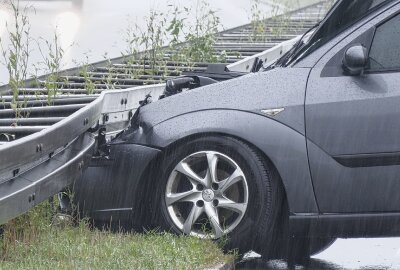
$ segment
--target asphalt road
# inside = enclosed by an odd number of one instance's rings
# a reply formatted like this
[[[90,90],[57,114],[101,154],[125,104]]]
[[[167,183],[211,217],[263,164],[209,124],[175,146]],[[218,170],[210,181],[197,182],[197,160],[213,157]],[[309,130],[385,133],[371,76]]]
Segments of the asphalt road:
[[[298,266],[296,269],[313,270],[400,270],[400,238],[380,238],[378,239],[339,239],[327,250],[311,258],[311,264],[307,267]],[[267,262],[261,259],[255,258],[237,265],[237,270],[283,270],[288,269],[286,263],[279,261],[273,261]]]

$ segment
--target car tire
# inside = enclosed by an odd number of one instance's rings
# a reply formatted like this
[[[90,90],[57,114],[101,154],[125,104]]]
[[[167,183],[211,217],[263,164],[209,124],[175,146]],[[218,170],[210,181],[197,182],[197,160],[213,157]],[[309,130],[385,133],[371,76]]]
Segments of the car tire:
[[[275,243],[280,211],[283,199],[283,191],[279,178],[269,162],[254,149],[247,144],[235,138],[220,136],[208,136],[194,139],[174,146],[167,150],[162,161],[159,190],[157,191],[156,208],[160,213],[160,222],[163,229],[178,234],[183,233],[203,237],[211,237],[215,239],[223,239],[226,249],[238,249],[241,255],[251,249],[260,253],[272,249]],[[208,179],[211,173],[207,177],[207,172],[217,171],[214,181],[221,186],[212,187],[199,184],[188,176],[187,171],[182,172],[182,164],[187,164],[201,178]],[[185,181],[190,192],[196,192],[194,197],[188,197],[183,201],[173,201],[177,194],[181,194],[187,191],[178,190]],[[232,177],[232,171],[237,172],[237,168],[229,168],[230,165],[238,167],[244,176],[237,176],[237,182],[228,188],[224,188]],[[217,156],[217,165],[212,170],[213,165],[207,167],[213,155]],[[238,209],[229,208],[224,198],[234,201]],[[218,229],[218,222],[213,221],[214,215],[209,216],[209,212],[217,214],[219,225],[225,224]],[[200,230],[199,226],[205,229],[209,228],[209,235]],[[217,233],[221,228],[226,238]],[[238,205],[246,203],[245,212],[241,211],[244,207]],[[215,212],[211,211],[211,202],[214,207]],[[247,186],[247,196],[243,195]],[[231,197],[234,192],[235,198]]]

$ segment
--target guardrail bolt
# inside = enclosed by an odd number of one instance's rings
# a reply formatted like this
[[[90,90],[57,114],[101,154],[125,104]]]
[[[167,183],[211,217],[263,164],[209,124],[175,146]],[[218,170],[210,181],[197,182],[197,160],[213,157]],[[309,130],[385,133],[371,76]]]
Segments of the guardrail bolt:
[[[109,118],[108,114],[104,114],[103,117],[103,123],[104,123],[108,122]]]
[[[30,203],[34,201],[35,199],[35,193],[34,193],[28,196],[28,202]]]
[[[13,177],[16,177],[19,173],[19,167],[18,169],[14,169],[13,172]]]
[[[87,125],[89,123],[89,119],[87,118],[85,118],[84,121],[84,123],[82,124]]]
[[[38,144],[36,147],[36,152],[42,152],[43,146],[43,144]]]
[[[124,100],[124,104],[126,105],[128,101],[126,97]]]
[[[124,99],[121,99],[121,105],[125,104],[124,103]]]
[[[84,165],[84,161],[82,161],[78,163],[78,169],[81,170],[83,169]]]

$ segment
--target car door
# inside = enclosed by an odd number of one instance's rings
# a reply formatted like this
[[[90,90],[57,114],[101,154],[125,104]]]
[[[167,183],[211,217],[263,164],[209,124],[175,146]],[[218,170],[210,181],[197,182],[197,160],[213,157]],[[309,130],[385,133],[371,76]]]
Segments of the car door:
[[[306,95],[305,113],[306,117],[306,131],[310,168],[319,209],[323,213],[351,213],[400,212],[400,14],[393,13],[393,9],[369,21],[357,29],[352,29],[350,34],[327,52],[314,67],[310,75]],[[369,60],[364,74],[357,76],[346,75],[343,70],[342,63],[344,53],[350,46],[363,45],[367,50]]]

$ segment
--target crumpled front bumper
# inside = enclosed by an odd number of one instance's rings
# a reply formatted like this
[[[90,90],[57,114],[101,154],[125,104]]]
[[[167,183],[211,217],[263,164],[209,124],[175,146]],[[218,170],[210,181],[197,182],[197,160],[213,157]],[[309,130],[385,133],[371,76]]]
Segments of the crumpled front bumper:
[[[162,156],[162,151],[158,149],[142,145],[125,143],[110,144],[110,155],[106,157],[94,157],[91,163],[80,179],[76,181],[74,188],[74,200],[82,214],[94,220],[97,225],[102,225],[109,226],[112,222],[121,225],[131,225],[140,228],[144,225],[146,217],[149,213],[145,208],[147,207],[143,200],[149,199],[144,195],[149,191],[147,185],[152,181],[157,181],[154,177],[154,173],[158,172],[159,167],[157,163],[158,158]]]

